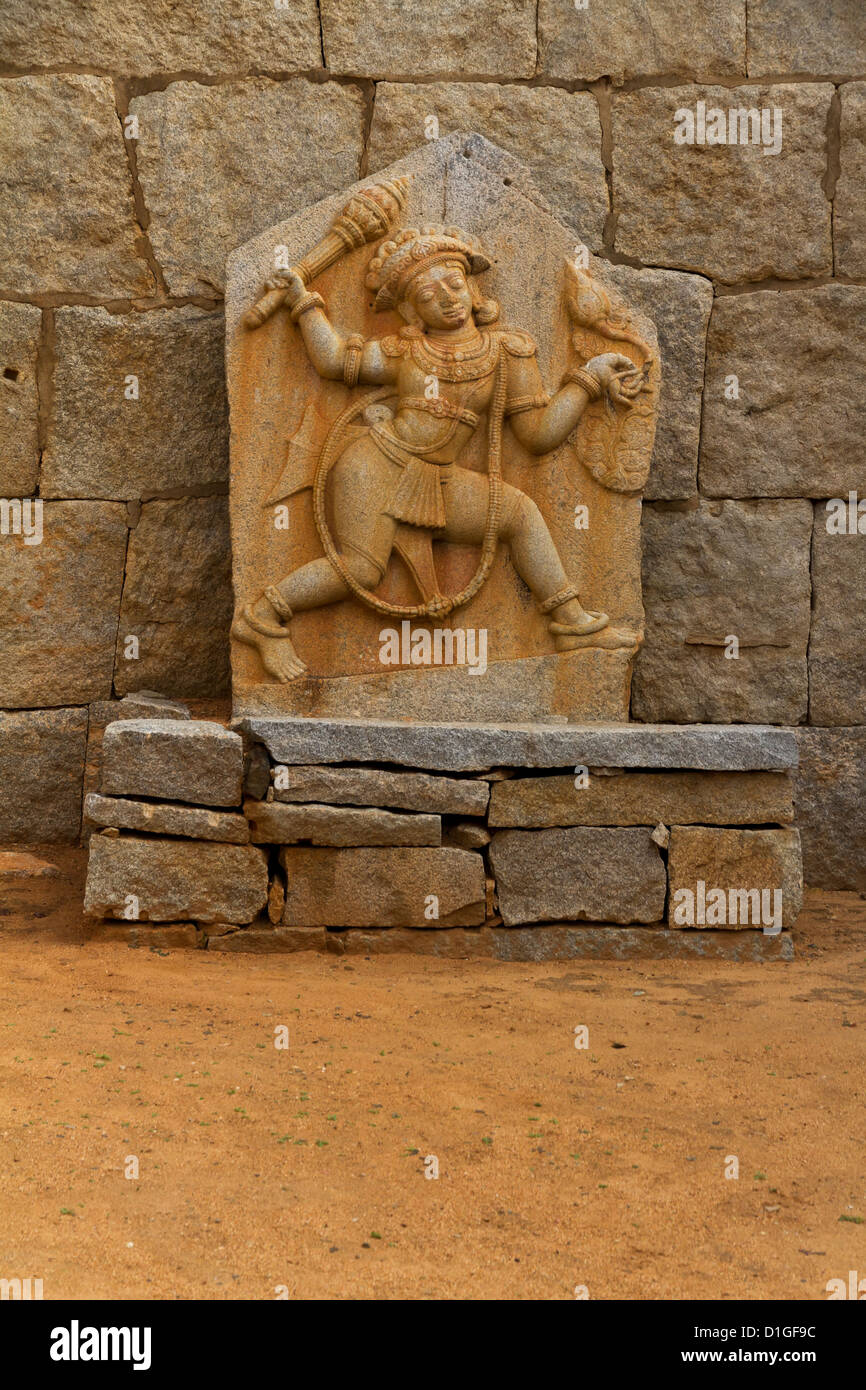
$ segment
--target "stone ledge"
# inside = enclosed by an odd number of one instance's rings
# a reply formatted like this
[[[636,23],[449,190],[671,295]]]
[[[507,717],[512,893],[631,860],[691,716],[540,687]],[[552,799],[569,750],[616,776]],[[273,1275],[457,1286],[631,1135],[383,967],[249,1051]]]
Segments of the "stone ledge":
[[[770,936],[758,931],[683,932],[654,927],[544,925],[525,928],[490,927],[430,929],[405,928],[332,930],[243,928],[226,937],[208,940],[208,949],[263,953],[325,949],[336,954],[369,955],[405,953],[455,959],[475,958],[527,963],[580,959],[652,960],[714,958],[733,961],[789,961],[794,959],[794,943],[789,931]]]
[[[585,766],[721,771],[784,770],[796,768],[798,760],[796,734],[792,729],[763,725],[593,724],[460,724],[249,716],[234,720],[233,727],[255,741],[262,742],[276,762],[287,764],[358,762],[390,763],[408,767],[456,772],[476,772],[495,767],[550,767]]]
[[[665,928],[606,926],[582,927],[552,925],[531,928],[490,928],[494,957],[503,961],[536,962],[582,958],[611,959],[655,959],[716,958],[739,961],[793,960],[794,946],[790,933],[765,934],[759,931],[673,931]]]

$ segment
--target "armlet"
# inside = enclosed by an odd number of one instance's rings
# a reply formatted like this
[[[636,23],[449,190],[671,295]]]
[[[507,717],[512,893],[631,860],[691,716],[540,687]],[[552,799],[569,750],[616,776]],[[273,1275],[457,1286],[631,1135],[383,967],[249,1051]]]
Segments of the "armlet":
[[[550,398],[546,391],[531,396],[527,395],[510,398],[506,405],[505,412],[506,416],[512,415],[547,406],[550,402]]]

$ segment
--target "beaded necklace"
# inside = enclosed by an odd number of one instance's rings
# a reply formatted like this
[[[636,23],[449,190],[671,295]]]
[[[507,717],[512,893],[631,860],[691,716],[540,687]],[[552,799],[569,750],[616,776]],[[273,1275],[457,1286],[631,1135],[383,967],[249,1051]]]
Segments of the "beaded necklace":
[[[442,380],[455,382],[476,380],[491,374],[495,367],[499,351],[499,342],[489,333],[481,333],[479,345],[465,348],[440,347],[424,336],[411,339],[411,355],[417,366],[427,374],[431,374]]]

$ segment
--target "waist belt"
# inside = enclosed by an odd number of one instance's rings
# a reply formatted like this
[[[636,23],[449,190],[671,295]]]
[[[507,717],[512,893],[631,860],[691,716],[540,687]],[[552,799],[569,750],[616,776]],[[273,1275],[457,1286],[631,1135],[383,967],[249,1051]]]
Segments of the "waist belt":
[[[477,425],[480,417],[474,412],[442,398],[409,397],[400,400],[398,408],[421,410],[440,418],[449,418],[465,424],[474,429]]]

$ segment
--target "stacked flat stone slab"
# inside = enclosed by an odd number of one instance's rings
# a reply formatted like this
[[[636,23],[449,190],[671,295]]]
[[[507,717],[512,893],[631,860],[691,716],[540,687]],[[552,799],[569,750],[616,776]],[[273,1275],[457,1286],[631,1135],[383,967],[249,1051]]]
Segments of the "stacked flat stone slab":
[[[93,835],[85,906],[92,915],[128,922],[130,899],[138,915],[126,933],[139,945],[153,923],[171,923],[162,945],[196,944],[223,951],[414,951],[448,957],[480,956],[527,960],[597,957],[720,955],[738,959],[791,958],[790,927],[801,907],[802,879],[799,833],[792,825],[796,744],[789,731],[757,726],[528,725],[507,727],[295,719],[241,720],[236,731],[206,721],[174,719],[121,720],[105,729],[101,791],[87,796],[87,817],[102,833]]]
[[[242,801],[243,747],[239,735],[213,722],[135,719],[112,724],[106,731],[103,742],[102,790],[109,794],[158,797],[208,806],[237,806]]]
[[[173,930],[162,929],[151,938],[164,944],[206,943],[208,927],[227,924],[233,927],[253,921],[268,903],[268,856],[250,842],[250,827],[241,812],[243,773],[243,743],[238,734],[212,722],[179,718],[119,720],[107,726],[102,741],[101,793],[90,793],[85,800],[86,817],[103,832],[91,838],[84,910],[91,915],[136,924],[171,923]],[[128,929],[138,942],[145,928],[132,924]]]
[[[307,805],[247,802],[243,808],[250,821],[253,841],[257,843],[275,843],[287,845],[302,841],[329,846],[436,846],[441,844],[441,818],[433,814],[402,815],[380,809],[315,804]]]

